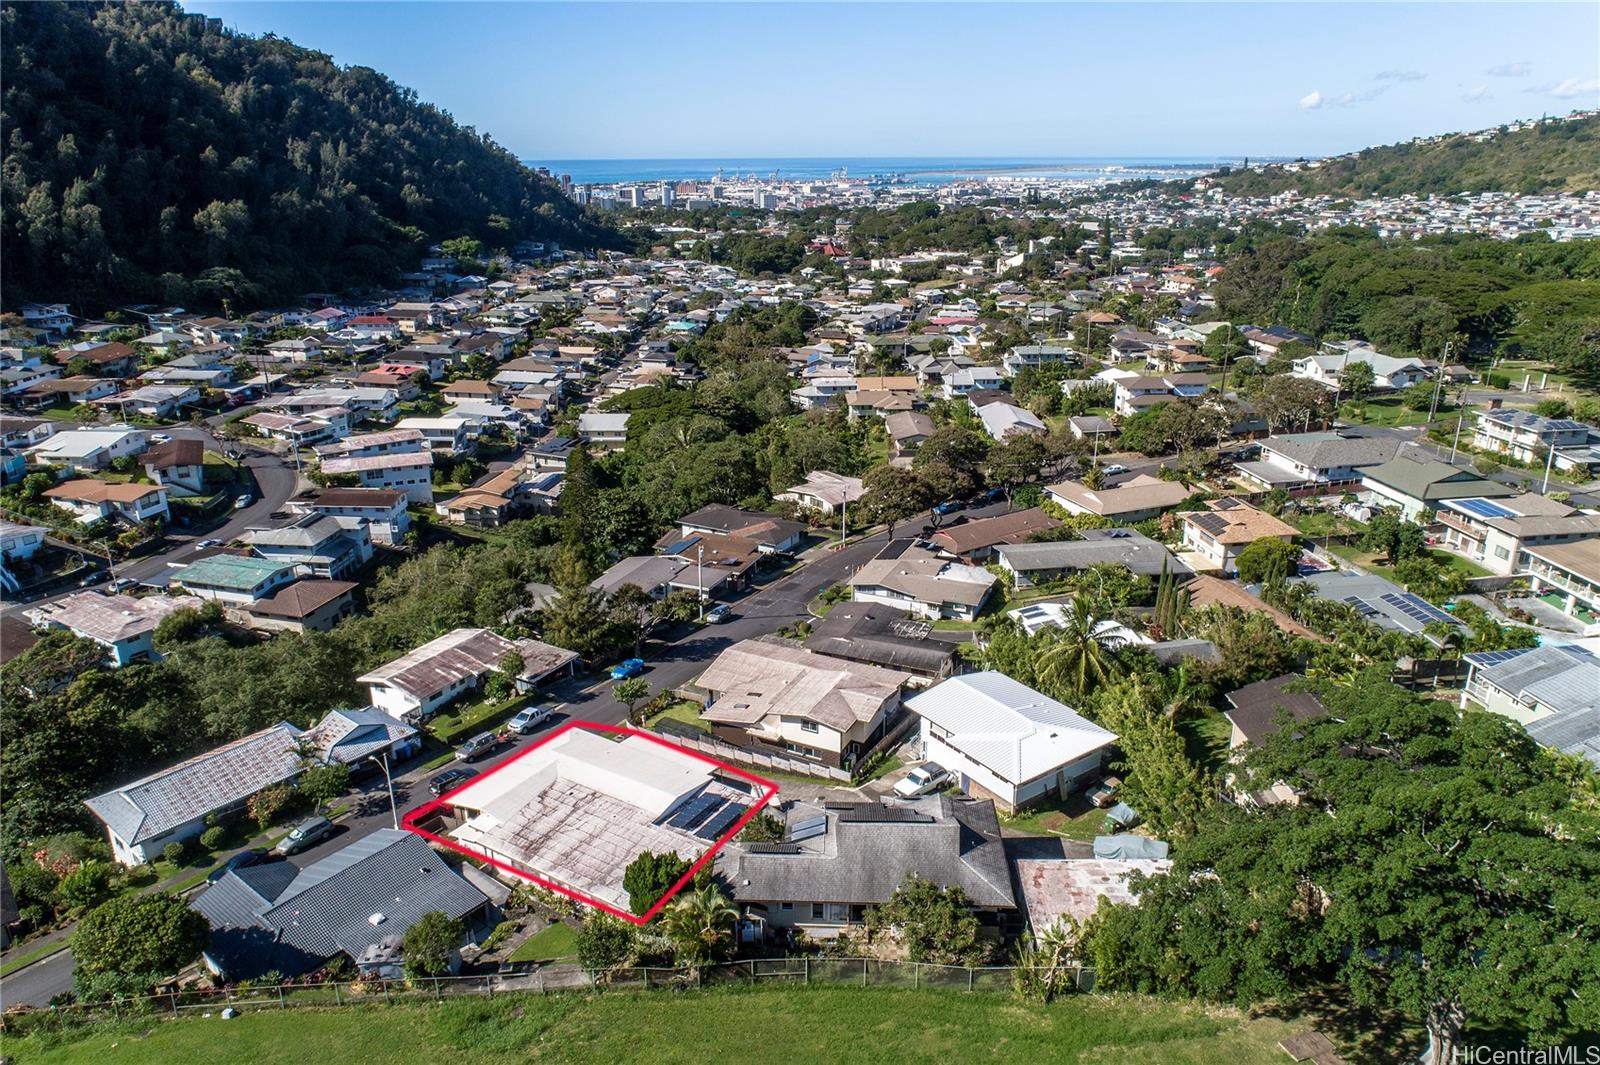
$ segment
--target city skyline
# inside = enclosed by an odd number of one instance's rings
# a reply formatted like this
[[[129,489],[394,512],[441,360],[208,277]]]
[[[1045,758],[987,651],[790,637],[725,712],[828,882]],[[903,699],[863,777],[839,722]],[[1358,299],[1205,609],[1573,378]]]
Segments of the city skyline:
[[[941,157],[993,158],[1315,156],[1596,106],[1600,101],[1600,7],[1575,4],[1505,5],[1001,5],[453,4],[416,4],[204,2],[187,5],[247,34],[273,33],[327,53],[340,64],[372,66],[526,159]],[[440,62],[441,47],[460,61]]]

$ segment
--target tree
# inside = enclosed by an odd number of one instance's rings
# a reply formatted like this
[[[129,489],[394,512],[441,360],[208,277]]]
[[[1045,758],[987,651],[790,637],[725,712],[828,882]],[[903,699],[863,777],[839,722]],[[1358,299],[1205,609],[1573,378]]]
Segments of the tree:
[[[597,658],[612,646],[613,637],[606,619],[603,593],[589,585],[589,571],[583,560],[582,550],[570,541],[562,547],[553,572],[554,583],[558,593],[557,599],[545,612],[545,638],[554,645],[577,652],[585,660]]]
[[[303,771],[295,787],[311,804],[319,806],[344,796],[349,792],[351,773],[347,765],[335,762],[327,765],[316,765]]]
[[[1050,629],[1043,636],[1044,648],[1039,654],[1036,669],[1040,679],[1075,701],[1083,699],[1098,687],[1119,675],[1121,670],[1116,651],[1100,628],[1100,622],[1090,596],[1079,593],[1073,600],[1060,628]]]
[[[1592,886],[1600,875],[1600,834],[1592,801],[1576,794],[1556,761],[1513,722],[1494,714],[1466,713],[1388,684],[1386,665],[1359,674],[1349,688],[1326,684],[1319,693],[1330,713],[1277,733],[1245,756],[1236,786],[1257,791],[1282,781],[1299,799],[1261,812],[1219,803],[1208,809],[1167,875],[1134,882],[1140,905],[1104,907],[1084,933],[1101,988],[1244,1002],[1278,998],[1337,980],[1357,1004],[1395,1010],[1426,1029],[1430,1065],[1450,1062],[1467,1026],[1512,1028],[1531,1045],[1544,1046],[1600,1027],[1600,944]]]
[[[624,920],[598,911],[586,915],[576,934],[576,951],[579,964],[586,969],[596,971],[612,970],[626,965],[632,957],[637,935],[635,926]]]
[[[1120,429],[1120,446],[1147,455],[1159,455],[1171,450],[1168,439],[1161,428],[1161,412],[1168,404],[1164,403],[1127,417],[1122,423]]]
[[[1023,485],[1040,480],[1048,455],[1048,450],[1045,441],[1037,435],[1029,433],[1014,433],[989,451],[988,468],[990,482],[1010,492]]]
[[[495,670],[488,675],[484,682],[484,693],[487,698],[497,701],[506,699],[514,692],[526,668],[522,655],[516,651],[509,651],[500,659]]]
[[[725,894],[713,884],[680,895],[668,906],[661,917],[663,930],[673,943],[679,963],[688,966],[693,974],[702,966],[721,959],[730,951],[733,943],[733,933],[739,914]]]
[[[624,873],[623,885],[629,897],[630,910],[637,915],[644,915],[687,873],[691,863],[670,850],[659,855],[644,851],[630,863]]]
[[[1301,549],[1294,541],[1268,537],[1250,543],[1238,555],[1236,561],[1239,581],[1248,584],[1265,584],[1282,582],[1295,573]]]
[[[864,493],[857,509],[868,521],[888,524],[891,538],[895,524],[928,508],[936,498],[931,486],[914,471],[884,464],[869,472],[863,479]]]
[[[1177,731],[1162,691],[1135,674],[1105,692],[1100,702],[1100,724],[1117,734],[1124,756],[1118,767],[1124,774],[1121,797],[1138,811],[1152,831],[1163,837],[1188,837],[1211,800],[1213,790],[1201,769],[1188,758],[1183,738]]]
[[[56,896],[60,903],[69,909],[86,909],[103,902],[109,893],[114,870],[110,863],[96,860],[87,860],[61,878],[56,888]]]
[[[650,691],[649,683],[644,677],[630,677],[613,684],[613,695],[620,702],[627,706],[628,720],[635,723],[635,710],[638,703],[648,698]]]
[[[204,948],[210,936],[209,921],[180,897],[159,892],[141,895],[122,895],[91,910],[77,925],[71,940],[77,980],[81,981],[103,974],[118,974],[134,978],[148,988],[191,962]]]
[[[886,901],[866,911],[865,924],[869,936],[891,934],[906,946],[910,961],[968,965],[980,963],[987,953],[979,939],[979,924],[964,890],[958,886],[944,888],[912,872]]]
[[[1363,550],[1383,553],[1388,564],[1392,566],[1403,560],[1417,556],[1426,551],[1426,534],[1420,525],[1399,518],[1392,514],[1382,512],[1373,515],[1359,543]]]
[[[763,811],[747,822],[738,835],[739,842],[772,843],[781,842],[787,828],[781,818]]]
[[[1341,392],[1358,399],[1370,392],[1376,382],[1372,364],[1364,360],[1360,360],[1348,363],[1340,372],[1338,381]]]
[[[962,425],[950,424],[936,429],[921,445],[913,458],[913,468],[927,477],[926,470],[935,470],[950,483],[942,485],[946,497],[963,494],[975,486],[991,446],[989,438],[982,433]]]
[[[405,931],[403,939],[403,953],[407,974],[412,977],[445,975],[450,972],[455,951],[465,935],[464,922],[438,910],[425,913]]]

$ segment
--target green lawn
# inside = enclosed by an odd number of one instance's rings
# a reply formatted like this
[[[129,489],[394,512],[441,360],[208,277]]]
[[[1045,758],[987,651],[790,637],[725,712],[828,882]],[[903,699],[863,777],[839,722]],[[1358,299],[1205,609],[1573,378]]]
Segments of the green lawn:
[[[1428,422],[1428,411],[1407,409],[1398,397],[1343,402],[1340,407],[1339,416],[1362,425],[1388,427],[1420,425]]]
[[[570,924],[553,924],[530,937],[511,954],[510,961],[517,962],[535,961],[543,962],[575,956],[577,947],[576,933]]]
[[[732,1065],[879,1065],[887,1061],[1071,1062],[1107,1065],[1275,1065],[1286,1060],[1277,1042],[1308,1024],[1127,997],[1069,996],[1047,1006],[1024,1003],[1005,993],[786,985],[752,989],[552,995],[509,995],[390,1007],[248,1012],[230,1021],[196,1017],[175,1021],[149,1019],[102,1027],[81,1036],[8,1038],[6,1053],[20,1063],[152,1065],[203,1061],[211,1065],[301,1065],[312,1061],[423,1065],[462,1060],[481,1065],[512,1063],[699,1065],[712,1059]]]
[[[1036,835],[1052,835],[1080,841],[1091,841],[1095,836],[1104,834],[1104,811],[1093,806],[1079,793],[1066,800],[1055,798],[1044,804],[1031,807],[1011,816],[1001,816],[1002,823],[1005,828]]]
[[[1219,712],[1189,719],[1177,727],[1183,737],[1189,758],[1208,770],[1217,771],[1226,763],[1231,741],[1231,724],[1225,716]]]
[[[1356,563],[1372,573],[1394,581],[1393,570],[1382,559],[1381,553],[1368,552],[1353,544],[1331,546],[1330,551],[1340,558]],[[1443,550],[1432,549],[1427,553],[1437,563],[1447,569],[1456,570],[1469,578],[1491,576],[1490,571],[1462,557]]]
[[[438,715],[429,721],[427,728],[440,742],[453,745],[481,731],[486,731],[508,719],[534,699],[531,695],[518,695],[506,700],[484,700],[466,705],[454,711]]]
[[[690,700],[681,700],[672,704],[660,713],[651,716],[647,723],[652,726],[664,719],[669,719],[705,732],[710,731],[707,725],[700,718],[701,705]]]

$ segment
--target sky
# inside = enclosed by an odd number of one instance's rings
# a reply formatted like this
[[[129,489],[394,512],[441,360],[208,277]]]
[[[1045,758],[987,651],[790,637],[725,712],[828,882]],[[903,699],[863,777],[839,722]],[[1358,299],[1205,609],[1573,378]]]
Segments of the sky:
[[[346,64],[372,66],[528,160],[635,158],[832,157],[1201,157],[1326,155],[1433,134],[1600,106],[1600,3],[1351,3],[988,3],[441,3],[200,0],[184,5],[249,34],[275,33]]]

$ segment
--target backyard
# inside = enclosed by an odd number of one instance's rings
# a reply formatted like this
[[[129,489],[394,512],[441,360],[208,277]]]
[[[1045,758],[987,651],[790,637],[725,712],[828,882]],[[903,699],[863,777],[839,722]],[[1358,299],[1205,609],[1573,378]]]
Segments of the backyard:
[[[1206,1009],[1133,997],[1070,996],[1043,1007],[1002,993],[787,985],[752,989],[719,989],[684,993],[524,994],[432,1004],[251,1012],[229,1021],[196,1017],[173,1021],[146,1019],[88,1030],[80,1036],[8,1038],[7,1053],[18,1063],[41,1062],[146,1065],[195,1060],[217,1065],[300,1065],[308,1061],[357,1061],[425,1065],[461,1059],[489,1065],[514,1062],[699,1064],[707,1060],[794,1065],[877,1065],[885,1061],[979,1060],[1095,1063],[1099,1065],[1257,1065],[1285,1061],[1277,1041],[1307,1028],[1305,1023],[1247,1016],[1231,1009]]]
[[[552,924],[530,937],[513,951],[509,960],[513,962],[547,962],[576,955],[577,939],[573,926],[564,923]]]
[[[1004,829],[1033,835],[1054,836],[1081,841],[1090,841],[1096,836],[1104,833],[1104,810],[1095,807],[1080,794],[1075,794],[1068,799],[1053,798],[1045,803],[1031,807],[1009,816],[1002,816],[1001,822]]]

